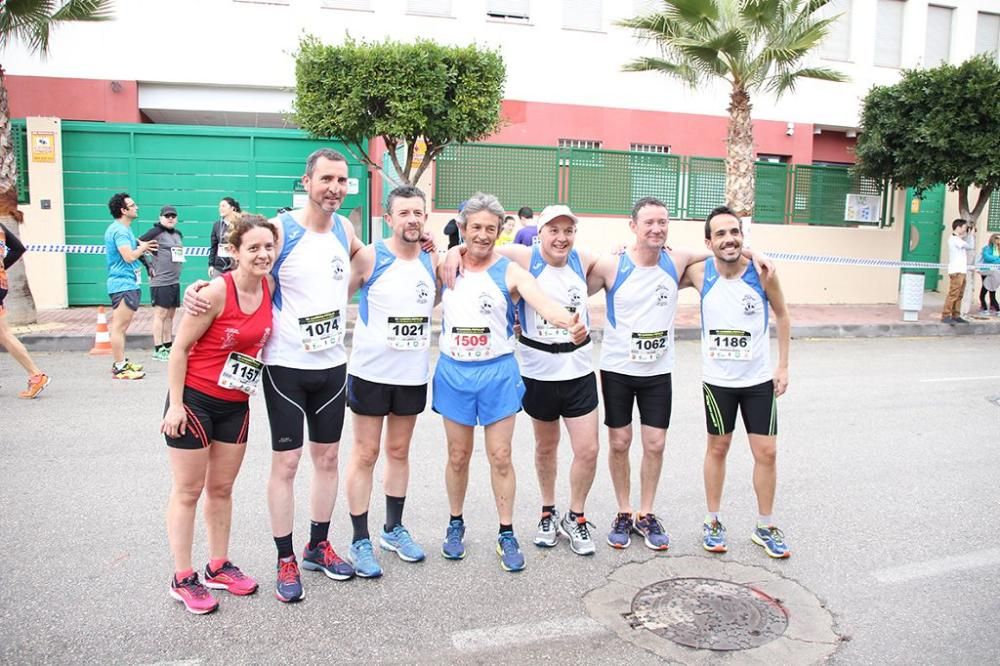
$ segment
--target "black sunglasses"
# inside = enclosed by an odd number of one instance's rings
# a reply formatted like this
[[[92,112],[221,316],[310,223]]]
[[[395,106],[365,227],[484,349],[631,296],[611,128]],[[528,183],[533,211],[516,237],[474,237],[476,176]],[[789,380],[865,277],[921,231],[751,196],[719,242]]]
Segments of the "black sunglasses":
[[[177,218],[177,214],[165,214],[164,217],[167,218]]]

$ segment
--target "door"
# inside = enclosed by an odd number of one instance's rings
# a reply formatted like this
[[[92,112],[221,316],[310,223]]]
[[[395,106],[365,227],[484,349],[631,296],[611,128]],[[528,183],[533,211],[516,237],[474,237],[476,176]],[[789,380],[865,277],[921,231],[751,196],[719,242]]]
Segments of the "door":
[[[945,189],[943,184],[924,191],[919,206],[919,212],[913,213],[914,192],[912,188],[907,189],[906,200],[905,224],[903,237],[902,260],[924,262],[939,263],[941,256],[941,243],[944,226],[943,222]],[[903,269],[903,273],[925,273],[925,290],[937,290],[941,271],[922,269]]]

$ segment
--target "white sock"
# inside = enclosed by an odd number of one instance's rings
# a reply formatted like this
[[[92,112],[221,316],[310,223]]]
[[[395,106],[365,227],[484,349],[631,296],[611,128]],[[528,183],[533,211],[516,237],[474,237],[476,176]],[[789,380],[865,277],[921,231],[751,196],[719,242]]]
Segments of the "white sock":
[[[708,512],[703,522],[707,525],[711,525],[712,523],[717,521],[721,523],[719,516],[719,512]]]
[[[757,525],[759,527],[770,527],[773,523],[773,515],[759,515]]]

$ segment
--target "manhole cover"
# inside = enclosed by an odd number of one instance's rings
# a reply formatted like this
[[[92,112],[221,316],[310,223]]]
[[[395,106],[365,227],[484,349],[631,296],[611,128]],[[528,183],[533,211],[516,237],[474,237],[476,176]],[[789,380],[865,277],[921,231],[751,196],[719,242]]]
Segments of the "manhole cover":
[[[633,624],[684,646],[723,651],[755,648],[780,637],[787,627],[787,613],[777,600],[751,587],[709,578],[678,578],[658,582],[644,588],[632,599]]]

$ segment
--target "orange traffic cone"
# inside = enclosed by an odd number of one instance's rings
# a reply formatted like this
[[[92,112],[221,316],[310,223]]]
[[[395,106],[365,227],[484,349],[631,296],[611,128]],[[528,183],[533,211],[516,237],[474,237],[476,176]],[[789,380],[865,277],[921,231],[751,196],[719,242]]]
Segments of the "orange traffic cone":
[[[97,324],[95,338],[95,344],[88,354],[95,355],[110,355],[112,352],[110,340],[110,335],[105,312],[103,306],[99,306],[97,316]]]

